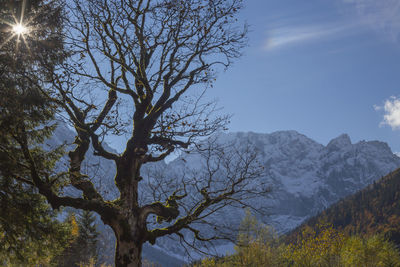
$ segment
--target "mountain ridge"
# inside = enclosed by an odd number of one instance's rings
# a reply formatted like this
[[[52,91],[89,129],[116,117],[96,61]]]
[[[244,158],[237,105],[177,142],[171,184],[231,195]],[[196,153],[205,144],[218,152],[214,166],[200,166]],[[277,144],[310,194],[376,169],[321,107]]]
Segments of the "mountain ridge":
[[[227,142],[233,139],[243,142],[249,139],[259,151],[262,157],[266,173],[265,178],[271,181],[272,193],[268,204],[272,215],[263,219],[264,223],[271,224],[282,234],[296,225],[344,197],[353,193],[372,183],[377,179],[400,166],[400,158],[393,153],[387,143],[378,141],[360,141],[353,144],[348,134],[342,134],[332,140],[325,146],[298,132],[292,131],[279,131],[268,134],[249,132],[227,133],[222,135],[221,139]]]

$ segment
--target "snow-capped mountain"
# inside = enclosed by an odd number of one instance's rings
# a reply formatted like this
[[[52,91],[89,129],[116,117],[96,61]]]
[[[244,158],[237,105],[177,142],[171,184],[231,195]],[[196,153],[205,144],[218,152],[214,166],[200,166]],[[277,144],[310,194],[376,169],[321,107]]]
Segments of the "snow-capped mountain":
[[[400,158],[394,154],[386,143],[377,141],[363,141],[353,144],[346,133],[330,141],[326,147],[295,131],[280,131],[269,134],[245,133],[230,133],[223,139],[238,139],[243,141],[248,140],[253,143],[259,152],[266,171],[263,179],[270,182],[271,190],[270,195],[263,202],[270,212],[262,219],[264,223],[272,225],[280,234],[292,229],[308,218],[341,199],[365,187],[400,166]]]

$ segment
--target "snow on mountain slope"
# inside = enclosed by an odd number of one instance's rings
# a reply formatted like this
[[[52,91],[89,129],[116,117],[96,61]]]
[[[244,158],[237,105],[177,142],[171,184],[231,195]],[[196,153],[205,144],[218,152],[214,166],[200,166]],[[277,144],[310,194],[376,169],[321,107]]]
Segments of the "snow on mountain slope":
[[[309,217],[324,209],[340,199],[359,190],[372,183],[379,178],[400,166],[400,158],[394,154],[386,143],[375,141],[363,141],[353,144],[346,133],[330,141],[328,145],[324,146],[295,131],[281,131],[269,134],[245,133],[231,133],[222,139],[235,139],[249,140],[260,152],[266,171],[264,179],[270,182],[272,189],[270,196],[264,202],[269,209],[269,215],[263,218],[264,222],[273,226],[280,233],[286,232],[299,224]]]

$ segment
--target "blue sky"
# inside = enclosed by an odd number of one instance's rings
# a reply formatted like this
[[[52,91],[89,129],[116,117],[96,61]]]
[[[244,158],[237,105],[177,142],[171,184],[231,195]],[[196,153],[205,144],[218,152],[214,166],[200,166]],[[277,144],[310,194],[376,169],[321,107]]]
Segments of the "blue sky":
[[[353,142],[364,140],[379,140],[387,142],[395,153],[400,151],[400,102],[397,98],[400,94],[400,0],[309,0],[305,1],[293,0],[248,0],[240,17],[250,25],[250,43],[244,54],[228,71],[220,74],[213,88],[208,91],[209,96],[218,99],[225,112],[233,115],[229,131],[251,131],[265,133],[281,130],[296,130],[323,144],[343,133],[348,133]]]

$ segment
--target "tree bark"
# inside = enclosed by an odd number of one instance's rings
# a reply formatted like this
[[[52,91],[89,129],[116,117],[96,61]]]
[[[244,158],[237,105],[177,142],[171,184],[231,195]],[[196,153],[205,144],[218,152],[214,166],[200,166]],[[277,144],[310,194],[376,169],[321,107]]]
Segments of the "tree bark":
[[[141,257],[142,249],[142,245],[141,243],[137,243],[132,240],[131,241],[127,240],[119,240],[117,237],[116,246],[115,263],[115,267],[138,267],[142,266]]]
[[[113,228],[116,238],[115,263],[115,267],[141,267],[141,256],[143,241],[141,234],[144,232],[140,230],[135,221],[131,221],[131,223],[126,219],[119,217],[114,223]],[[130,224],[134,222],[135,225]]]
[[[126,204],[120,211],[117,215],[106,219],[107,223],[110,225],[113,230],[116,237],[115,263],[115,267],[140,267],[142,264],[141,259],[142,247],[145,240],[145,236],[146,228],[141,225],[139,221],[139,217],[138,210],[134,209],[127,209],[132,207]]]

